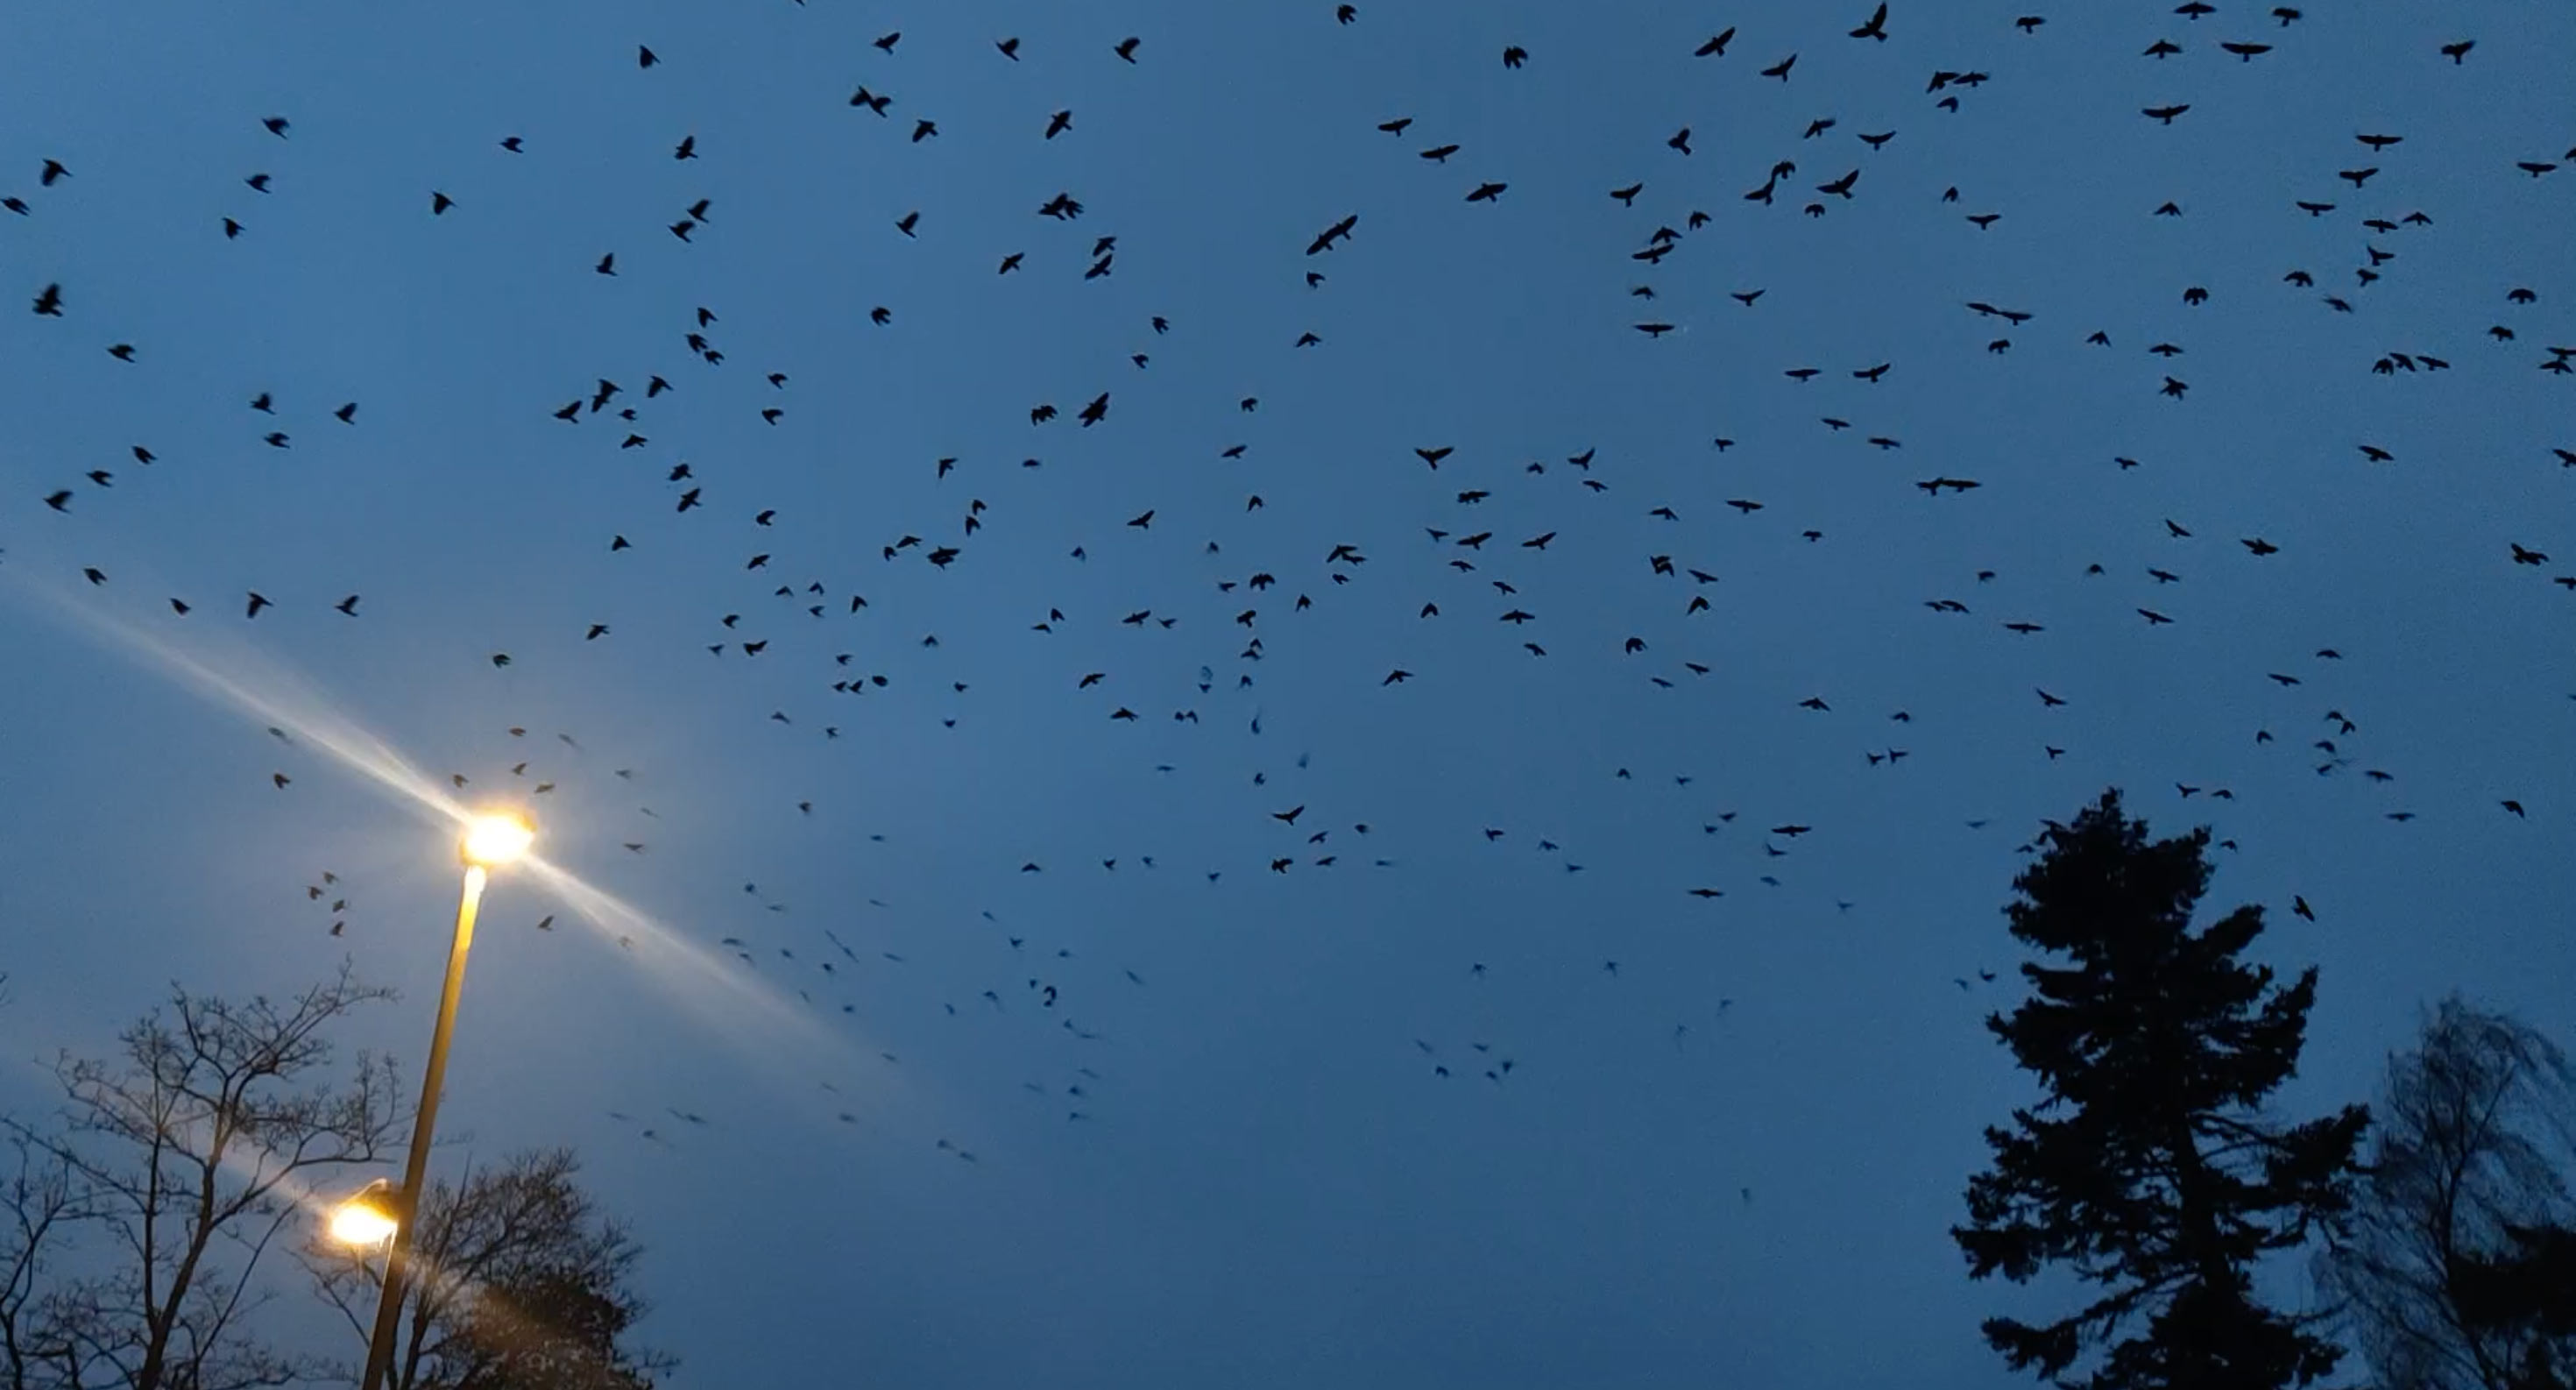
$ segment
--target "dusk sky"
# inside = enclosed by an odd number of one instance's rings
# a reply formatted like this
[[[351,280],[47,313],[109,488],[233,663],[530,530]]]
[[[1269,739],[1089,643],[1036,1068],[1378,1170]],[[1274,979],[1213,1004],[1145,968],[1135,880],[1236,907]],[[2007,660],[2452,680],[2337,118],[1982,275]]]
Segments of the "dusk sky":
[[[97,1054],[169,989],[289,995],[342,963],[403,992],[340,1035],[418,1077],[457,891],[452,807],[527,809],[546,865],[495,877],[464,998],[433,1170],[561,1143],[644,1244],[645,1340],[683,1358],[672,1386],[2016,1386],[1977,1322],[2063,1311],[2067,1285],[1972,1284],[1950,1234],[1989,1126],[2037,1093],[1981,1024],[2020,993],[2002,911],[2031,833],[2116,785],[2157,831],[2228,839],[2204,914],[2264,904],[2259,960],[2322,980],[2290,1116],[2368,1099],[2423,1007],[2453,989],[2576,1043],[2576,420],[2576,242],[2575,6],[2320,0],[2288,23],[2255,5],[1896,3],[1874,41],[1867,7],[1425,0],[1062,3],[16,3],[1,22],[0,644],[1,1107],[42,1110],[57,1049]],[[282,1326],[335,1337],[280,1260]]]

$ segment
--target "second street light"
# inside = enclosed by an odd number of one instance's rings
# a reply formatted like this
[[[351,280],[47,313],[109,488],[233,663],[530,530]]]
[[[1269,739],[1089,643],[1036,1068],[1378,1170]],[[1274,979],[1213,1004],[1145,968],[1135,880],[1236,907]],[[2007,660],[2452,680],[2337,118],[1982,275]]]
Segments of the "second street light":
[[[535,838],[533,826],[516,814],[491,814],[475,818],[467,826],[460,848],[465,870],[454,935],[411,1140],[404,1180],[390,1212],[393,1227],[361,1390],[382,1390],[391,1367],[404,1293],[404,1280],[412,1251],[448,1051],[479,904],[490,869],[520,859]]]
[[[361,1254],[384,1244],[400,1226],[399,1217],[393,1205],[387,1180],[379,1178],[333,1208],[327,1220],[327,1231],[332,1240]]]

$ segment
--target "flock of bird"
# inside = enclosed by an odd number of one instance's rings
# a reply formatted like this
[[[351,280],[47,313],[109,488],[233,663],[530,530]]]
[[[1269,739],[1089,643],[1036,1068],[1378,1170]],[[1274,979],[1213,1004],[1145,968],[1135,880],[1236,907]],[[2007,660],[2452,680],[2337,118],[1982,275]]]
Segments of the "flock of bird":
[[[1064,693],[1103,727],[1225,720],[1261,737],[1263,709],[1249,705],[1278,632],[1309,614],[1364,607],[1490,632],[1489,660],[1599,663],[1606,678],[1667,690],[1711,680],[1720,659],[1694,653],[1720,622],[1730,553],[1750,542],[1828,547],[1837,519],[1803,504],[1796,518],[1752,490],[1679,501],[1678,473],[1649,459],[1616,458],[1593,446],[1546,450],[1509,466],[1435,439],[1388,439],[1376,446],[1408,482],[1425,481],[1448,495],[1403,550],[1324,531],[1284,533],[1262,515],[1298,485],[1279,473],[1240,501],[1239,526],[1204,546],[1213,599],[1169,575],[1150,605],[1093,612],[1034,593],[1000,594],[981,618],[1062,667]],[[1010,461],[923,457],[917,467],[953,500],[943,513],[880,523],[880,535],[799,530],[801,518],[759,499],[749,461],[688,460],[657,441],[657,420],[677,402],[749,384],[770,427],[801,405],[796,388],[827,370],[780,360],[762,341],[734,341],[722,304],[701,304],[621,361],[564,363],[561,385],[508,408],[560,423],[564,451],[651,461],[614,486],[635,519],[587,542],[600,569],[655,564],[656,538],[676,523],[737,536],[730,575],[709,576],[702,660],[757,663],[792,680],[792,695],[744,708],[744,722],[833,745],[895,684],[938,682],[955,709],[939,718],[954,729],[966,713],[971,671],[930,672],[936,634],[897,641],[877,625],[867,590],[916,565],[945,576],[998,568],[987,547],[1012,547],[1018,479],[1046,466],[1044,441],[1129,426],[1159,353],[1188,351],[1203,326],[1182,302],[1136,317],[1123,355],[1062,401],[1037,399],[1008,409],[1041,444]],[[1613,203],[1634,232],[1624,255],[1633,323],[1592,329],[1623,351],[1638,336],[1672,349],[1712,314],[1799,311],[1755,284],[1703,293],[1730,252],[1701,248],[1756,218],[1826,220],[1882,194],[1889,169],[1925,143],[1898,124],[1848,131],[1834,114],[1783,117],[1773,131],[1734,131],[1722,142],[1703,123],[1600,154],[1599,167],[1638,170],[1590,195]],[[2353,372],[2422,378],[2576,373],[2576,348],[2552,345],[2542,286],[2500,283],[2492,305],[2462,306],[2446,337],[2401,348],[2370,344],[2364,305],[2410,262],[2442,256],[2440,209],[2415,207],[2393,189],[2417,160],[2475,162],[2483,152],[2429,149],[2404,130],[2355,131],[2351,168],[2328,158],[2284,191],[2277,209],[2285,230],[2330,218],[2348,231],[2348,264],[2285,263],[2267,313],[2352,315]],[[1905,46],[1915,23],[1933,22],[1931,6],[1914,14],[1887,5],[1828,26],[1814,12],[1781,7],[1666,56],[1709,83],[1770,84],[1876,110],[1915,102],[1924,120],[1947,120],[2039,59],[2051,35],[2046,15],[2015,15],[1989,39],[1989,66],[1932,67],[1920,93],[1836,89],[1844,44]],[[1957,322],[1974,322],[1976,351],[2136,362],[2136,390],[2188,411],[2190,346],[2180,328],[2149,340],[2088,322],[2083,295],[2034,286],[2027,301],[1955,297]],[[1042,1016],[1073,1045],[1102,1038],[1108,988],[1146,989],[1148,972],[1078,970],[1067,942],[984,919],[1006,965],[934,990],[944,1015],[967,1019],[1013,1011]],[[1286,767],[1267,768],[1227,813],[1257,828],[1265,845],[1238,860],[1169,867],[1211,882],[1319,873],[1384,872],[1400,866],[1370,846],[1385,817],[1281,792]],[[1103,280],[1122,273],[1120,237],[1069,226],[1113,211],[1066,188],[1033,187],[1020,228],[946,228],[915,209],[842,235],[913,241],[971,235],[1003,247],[991,275]],[[2165,548],[2151,565],[2089,563],[2066,583],[2129,590],[2110,607],[2143,630],[2189,622],[2186,606],[2158,597],[2221,564],[2264,566],[2285,547],[2224,517],[2139,516]],[[102,563],[76,565],[75,583],[99,602],[151,610],[157,622],[368,622],[368,598],[327,577],[142,593]],[[747,924],[705,931],[742,968],[785,982],[809,1007],[856,1012],[840,993],[854,971],[910,964],[823,927],[821,947],[791,931],[788,906],[749,881],[741,885]],[[1875,456],[1901,457],[1905,441],[1871,406],[1908,364],[1875,351],[1776,365],[1773,398],[1820,430],[1817,449],[1864,441]],[[186,440],[135,441],[116,459],[46,460],[59,474],[0,502],[10,530],[114,528],[120,499],[201,450]],[[2139,61],[2179,69],[2224,62],[2229,69],[2283,60],[2322,20],[2290,6],[2265,11],[2191,2],[2148,25]],[[1491,206],[1526,196],[1526,183],[1481,166],[1452,179],[1453,161],[1501,162],[1472,131],[1399,112],[1359,112],[1337,102],[1323,79],[1315,112],[1382,140],[1389,160],[1419,166],[1433,197]],[[852,124],[831,139],[933,145],[944,137],[936,96],[905,80],[915,46],[898,29],[875,37],[843,94],[813,94],[816,107]],[[6,254],[31,311],[9,327],[11,354],[109,354],[149,390],[154,344],[125,341],[88,313],[93,286]],[[704,196],[672,201],[667,220],[630,227],[571,276],[653,277],[685,295],[697,256],[723,255],[724,203]],[[1657,531],[1630,563],[1674,586],[1662,610],[1619,615],[1614,626],[1575,593],[1550,546],[1626,533],[1600,509],[1633,506]],[[466,799],[492,793],[541,799],[589,771],[572,736],[495,718],[488,768],[449,775]],[[2317,776],[2386,784],[2397,774],[2365,762],[2360,725],[2330,693],[2298,712],[2299,724],[2258,722],[2242,731],[2248,756],[2297,749]],[[254,242],[265,230],[262,203],[288,182],[331,177],[296,159],[304,129],[290,114],[243,113],[268,152],[241,169],[240,194],[203,212],[205,235]],[[1330,294],[1329,274],[1374,241],[1403,236],[1404,208],[1365,206],[1284,230],[1269,273]],[[1918,751],[1909,708],[1855,708],[1832,691],[1784,691],[1780,700],[1870,768],[1893,769]],[[333,431],[365,431],[360,400],[337,401],[287,383],[240,399],[248,440],[296,451]],[[1156,61],[1150,36],[1103,34],[1089,51],[1047,51],[997,34],[985,60],[1060,87]],[[2069,619],[2035,616],[2041,594],[1999,591],[1997,567],[1913,602],[1937,620],[1991,624],[2032,647]],[[2499,517],[2490,548],[2500,574],[2567,589],[2576,602],[2576,541],[2561,516]],[[1529,1032],[1438,1041],[1416,1038],[1408,1061],[1430,1080],[1516,1085]],[[1700,807],[1685,813],[1706,836],[1750,836],[1765,864],[1819,829],[1782,797],[1775,809]],[[26,161],[34,186],[0,197],[0,208],[27,220],[77,217],[85,185],[118,175],[45,156]],[[1672,866],[1666,892],[1678,913],[1724,913],[1746,894],[1781,885],[1778,871],[1708,877]],[[1971,202],[1961,186],[1907,215],[1909,233],[1990,234],[2012,211]],[[1886,482],[1933,508],[1973,507],[2011,484],[1951,467]],[[2283,691],[2333,691],[2337,640],[2233,674]],[[2074,740],[2054,730],[2066,685],[2045,674],[2023,681],[2032,722],[2026,748],[1990,752],[2057,762]],[[1096,519],[1107,536],[1030,563],[1082,567],[1111,537],[1163,536],[1177,508],[1168,500]],[[1031,1082],[1070,1122],[1090,1119],[1104,1083],[1097,1049],[1051,1082]],[[1534,848],[1580,874],[1558,841],[1507,825],[1405,826],[1415,836]],[[417,216],[444,224],[502,215],[489,199],[423,175]],[[1460,687],[1462,672],[1435,672],[1427,658],[1330,677],[1364,687]],[[2478,51],[2469,38],[2417,54],[2423,82],[2475,82]],[[1185,649],[1196,678],[1172,685],[1123,652],[1134,633]],[[612,1116],[661,1146],[707,1116],[688,1104]],[[301,885],[332,938],[350,927],[349,891],[336,872]],[[1079,106],[1045,105],[1025,137],[1043,149],[1091,133]],[[642,135],[684,171],[727,154],[685,128]],[[1241,463],[1258,444],[1258,394],[1218,402],[1247,434],[1213,449],[1219,463]],[[487,158],[532,162],[565,157],[495,117]],[[815,786],[782,791],[773,813],[829,816],[830,779],[844,774],[815,763]],[[2543,181],[2576,149],[2493,160],[2476,177]],[[2538,788],[2487,788],[2495,815],[2565,815]],[[695,56],[636,44],[629,80],[654,84]],[[278,765],[260,794],[294,795],[296,736],[274,727]],[[1551,55],[1512,44],[1499,52],[1490,80],[1513,83]],[[2201,101],[2165,101],[2138,110],[2158,130],[2206,118]],[[2576,470],[2576,449],[2539,444],[2501,467]],[[1318,6],[1316,20],[1366,42],[1370,19],[1361,6]],[[1104,856],[1083,872],[1117,875],[1163,871],[1151,852]],[[613,642],[623,634],[615,613],[559,634],[560,644]],[[2375,439],[2348,445],[2363,467],[2404,468],[2409,462]],[[2174,323],[2188,323],[2216,292],[2201,284],[2176,286]],[[2175,783],[2180,797],[2234,801],[2224,776]],[[851,331],[902,334],[905,317],[877,303]],[[1062,874],[1074,865],[998,856],[995,874]],[[1312,327],[1278,333],[1288,353],[1334,351]],[[2144,464],[2112,440],[2105,489]],[[1296,660],[1329,668],[1344,660],[1331,646],[1299,645]],[[1458,961],[1456,987],[1481,988],[1488,962]],[[1968,968],[1949,982],[1964,991],[1993,980],[1991,967]],[[651,851],[649,828],[617,840],[624,854]],[[496,649],[481,656],[493,669],[531,654]],[[617,767],[609,791],[633,787],[638,769]],[[2379,812],[2396,823],[2419,813],[2406,803]],[[974,1162],[973,1150],[939,1139],[941,1151]],[[1167,741],[1135,756],[1180,758]],[[1604,959],[1597,975],[1619,980],[1622,961]],[[1719,457],[1740,447],[1723,433],[1711,441]]]

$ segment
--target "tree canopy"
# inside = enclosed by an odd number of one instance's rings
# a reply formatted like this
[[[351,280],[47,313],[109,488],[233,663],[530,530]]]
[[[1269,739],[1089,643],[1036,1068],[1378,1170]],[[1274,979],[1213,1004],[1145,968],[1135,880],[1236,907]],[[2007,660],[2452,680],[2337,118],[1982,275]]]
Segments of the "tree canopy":
[[[276,1291],[256,1278],[263,1254],[302,1212],[296,1197],[339,1171],[381,1158],[403,1139],[396,1083],[385,1060],[361,1054],[344,1079],[334,1082],[329,1027],[354,1010],[392,996],[343,970],[289,999],[226,1000],[173,987],[169,1001],[125,1029],[112,1059],[60,1056],[53,1067],[64,1105],[49,1121],[0,1117],[15,1146],[18,1168],[4,1189],[12,1228],[0,1238],[0,1262],[13,1276],[0,1295],[0,1368],[8,1390],[109,1386],[132,1390],[256,1390],[306,1378],[315,1363],[258,1336],[251,1317]]]
[[[2521,1390],[2563,1386],[2576,1365],[2576,1128],[2576,1066],[2548,1039],[2517,1019],[2473,1006],[2454,995],[2426,1014],[2416,1047],[2391,1056],[2367,1175],[2318,1264],[2319,1283],[2338,1301],[2351,1332],[2389,1390]]]

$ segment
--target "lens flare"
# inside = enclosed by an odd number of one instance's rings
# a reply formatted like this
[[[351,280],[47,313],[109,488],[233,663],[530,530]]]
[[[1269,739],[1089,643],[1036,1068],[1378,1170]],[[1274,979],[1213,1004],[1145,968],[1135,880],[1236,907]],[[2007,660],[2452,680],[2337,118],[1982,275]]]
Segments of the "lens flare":
[[[607,939],[669,997],[736,1046],[775,1061],[782,1054],[848,1083],[867,1076],[878,1089],[896,1084],[852,1040],[785,992],[741,971],[639,909],[532,853],[534,829],[524,818],[477,811],[453,797],[445,786],[343,713],[330,697],[264,655],[236,641],[201,632],[187,649],[102,609],[84,595],[40,580],[24,565],[0,569],[6,588],[41,601],[31,606],[77,633],[206,699],[323,753],[333,764],[365,778],[428,821],[454,827],[469,867],[514,862]],[[337,1236],[345,1210],[352,1231],[363,1233],[362,1216],[341,1204],[329,1207],[326,1222]],[[785,1080],[779,1068],[762,1066],[754,1074],[773,1082]]]
[[[528,871],[583,922],[613,941],[628,959],[684,1007],[739,1044],[766,1050],[789,1050],[810,1061],[824,1061],[845,1076],[860,1061],[852,1042],[780,992],[641,910],[543,859],[530,859]]]
[[[251,650],[237,646],[217,661],[212,653],[184,649],[68,593],[19,573],[19,588],[41,599],[46,614],[117,652],[161,671],[182,686],[318,749],[341,766],[371,780],[427,815],[464,826],[471,816],[434,778],[417,768],[392,747],[335,711],[329,698]]]

